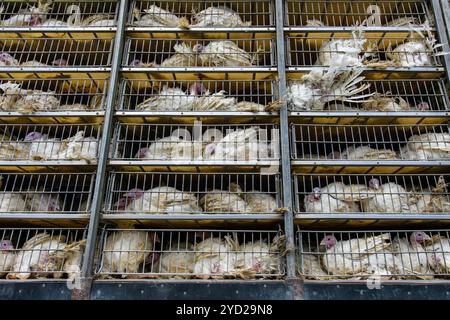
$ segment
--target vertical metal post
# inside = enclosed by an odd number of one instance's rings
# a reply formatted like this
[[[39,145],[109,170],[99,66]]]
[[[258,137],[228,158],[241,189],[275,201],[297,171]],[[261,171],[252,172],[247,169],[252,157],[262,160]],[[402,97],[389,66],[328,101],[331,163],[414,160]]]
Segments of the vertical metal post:
[[[100,213],[104,195],[104,191],[107,178],[107,170],[109,150],[111,139],[115,109],[115,99],[119,84],[121,63],[123,52],[125,33],[125,25],[127,17],[127,6],[128,0],[120,0],[117,29],[114,41],[114,45],[111,70],[110,83],[107,94],[106,107],[101,141],[92,203],[90,213],[90,217],[87,238],[87,243],[83,258],[83,263],[81,271],[80,289],[74,289],[72,296],[73,299],[89,299],[93,277],[94,258],[100,217]]]
[[[445,11],[444,9],[449,7],[447,0],[431,0],[432,8],[435,19],[435,25],[439,42],[443,45],[443,52],[450,52],[449,39],[450,34],[448,33],[443,15],[443,12],[450,15],[450,11]],[[444,68],[445,66],[447,80],[449,83],[450,79],[450,55],[448,54],[443,56]],[[450,20],[450,18],[446,16],[446,20]],[[447,2],[445,6],[444,2]],[[442,7],[440,2],[442,2]]]
[[[287,285],[291,288],[294,299],[303,299],[303,286],[301,280],[296,275],[295,241],[294,224],[294,219],[292,207],[292,182],[290,152],[289,129],[289,123],[286,96],[286,75],[284,25],[284,0],[276,0],[275,10],[276,16],[275,22],[276,26],[277,64],[279,83],[279,95],[282,101],[282,106],[280,110],[280,133],[281,155],[283,194],[283,202],[284,206],[287,210],[284,216],[284,220],[287,252],[286,257],[287,266],[286,267],[286,277]]]

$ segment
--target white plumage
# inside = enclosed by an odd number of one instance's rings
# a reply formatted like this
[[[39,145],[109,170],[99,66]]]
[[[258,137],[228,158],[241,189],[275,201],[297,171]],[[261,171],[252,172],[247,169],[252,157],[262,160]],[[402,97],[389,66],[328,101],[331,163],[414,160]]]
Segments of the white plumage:
[[[7,52],[1,52],[0,55],[0,67],[5,66],[19,66],[20,64],[20,62]]]
[[[357,160],[397,160],[398,157],[395,151],[387,149],[375,149],[368,146],[361,146],[357,147],[349,147],[343,151],[340,155],[340,159]]]
[[[64,147],[57,156],[58,159],[73,160],[83,160],[89,162],[93,161],[97,159],[98,143],[97,139],[93,137],[85,137],[85,131],[78,131],[75,135],[65,140],[64,141]]]
[[[187,28],[189,25],[189,21],[184,17],[180,18],[175,15],[169,11],[163,9],[154,5],[150,5],[147,9],[143,9],[144,15],[141,15],[141,13],[137,8],[133,11],[134,19],[133,25],[143,27],[172,27]]]
[[[213,67],[239,67],[252,66],[258,59],[259,48],[255,54],[247,53],[245,50],[240,48],[235,42],[228,40],[223,40],[221,41],[211,41],[206,46],[198,45],[194,46],[194,52],[198,53],[202,66]]]
[[[425,247],[425,250],[428,254],[428,262],[429,266],[433,269],[435,273],[446,274],[450,273],[450,239],[443,236],[437,235],[432,236],[432,243]]]
[[[391,182],[380,184],[378,179],[371,179],[369,182],[369,191],[368,198],[361,201],[362,210],[365,212],[388,213],[412,213],[417,212],[417,208],[414,204],[411,193],[401,186],[395,183]]]
[[[304,200],[305,212],[312,213],[345,213],[360,212],[360,208],[356,200],[359,200],[359,194],[350,194],[346,185],[340,182],[332,183],[322,188],[314,188],[313,193],[306,195]]]
[[[29,154],[31,160],[45,160],[43,161],[51,160],[55,160],[60,159],[60,154],[64,149],[65,145],[64,142],[57,138],[51,138],[46,134],[42,134],[35,132],[28,134],[24,141],[29,146],[30,150]]]
[[[352,102],[364,102],[360,100],[371,96],[375,93],[358,95],[370,87],[370,84],[359,85],[360,82],[366,78],[360,75],[363,70],[362,68],[346,71],[332,67],[327,70],[314,70],[301,78],[300,80],[291,82],[287,89],[287,101],[291,110],[298,111],[312,110],[319,111],[324,110],[326,104],[331,101]]]
[[[191,27],[242,27],[251,26],[251,22],[243,22],[239,15],[231,9],[224,6],[220,6],[214,7],[212,6],[195,14],[192,19]]]
[[[101,273],[113,273],[122,274],[122,278],[126,278],[128,276],[124,273],[139,273],[139,271],[143,272],[143,268],[142,265],[149,255],[156,240],[156,233],[145,232],[137,230],[128,230],[126,231],[115,231],[108,234],[103,251],[103,258],[101,268]]]
[[[17,254],[14,260],[12,271],[7,276],[8,279],[18,279],[23,280],[36,277],[43,278],[51,276],[54,278],[61,278],[63,274],[62,273],[63,259],[54,256],[56,252],[65,250],[66,246],[65,242],[65,237],[60,235],[56,236],[52,236],[46,233],[40,233],[25,242],[21,249]]]
[[[58,212],[64,210],[64,204],[61,200],[57,194],[45,192],[42,188],[38,188],[35,192],[26,194],[27,210],[35,212]]]
[[[369,111],[395,112],[398,111],[408,111],[412,109],[412,108],[407,101],[400,97],[391,97],[379,94],[375,94],[370,100],[363,103],[362,104],[363,109]]]
[[[37,7],[33,5],[34,6],[29,6],[25,9],[19,10],[18,14],[14,15],[7,19],[0,21],[0,26],[17,27],[37,26],[38,25],[47,19],[46,15],[50,10],[51,0],[44,1],[40,0]],[[0,14],[4,11],[4,7],[0,5]]]
[[[260,241],[248,242],[239,246],[239,250],[237,254],[236,265],[238,270],[243,270],[239,273],[245,277],[245,273],[249,273],[249,276],[262,275],[268,276],[272,273],[279,273],[281,269],[281,262],[278,255],[280,248],[279,237],[274,238],[272,243],[268,244],[262,240]]]
[[[175,54],[166,59],[161,63],[160,67],[193,67],[199,65],[199,59],[197,54],[193,50],[190,46],[184,43],[178,43],[174,45],[173,49],[175,52]]]
[[[181,242],[177,245],[173,245],[163,251],[160,256],[158,263],[159,267],[159,273],[166,274],[176,274],[179,278],[181,274],[192,274],[194,270],[195,256],[193,249],[193,245],[189,243]]]
[[[0,243],[0,277],[2,277],[10,271],[13,265],[15,257],[14,248],[13,243],[9,240],[1,240]]]
[[[450,213],[450,197],[447,191],[447,184],[443,176],[440,176],[435,187],[430,189],[424,189],[419,192],[413,190],[416,200],[415,204],[417,208],[417,213]]]
[[[196,99],[195,95],[191,94],[186,94],[182,89],[178,88],[171,88],[164,86],[162,90],[159,93],[159,94],[148,99],[136,106],[136,110],[145,111],[190,111],[193,109],[193,105]]]
[[[409,160],[431,160],[450,159],[450,133],[425,133],[427,134],[415,135],[411,136],[408,140],[406,146],[401,149],[401,153],[402,159]]]
[[[387,51],[387,56],[396,66],[401,67],[415,67],[428,66],[432,65],[431,57],[433,52],[426,43],[426,40],[410,40],[406,42],[397,46],[395,49]]]
[[[197,160],[202,158],[203,146],[202,142],[196,141],[189,141],[181,138],[175,135],[170,135],[172,136],[162,138],[154,142],[147,148],[143,148],[139,149],[135,157],[140,159],[161,160]]]
[[[1,193],[0,194],[0,212],[24,212],[28,211],[28,207],[23,195],[19,193],[11,192],[3,192]]]

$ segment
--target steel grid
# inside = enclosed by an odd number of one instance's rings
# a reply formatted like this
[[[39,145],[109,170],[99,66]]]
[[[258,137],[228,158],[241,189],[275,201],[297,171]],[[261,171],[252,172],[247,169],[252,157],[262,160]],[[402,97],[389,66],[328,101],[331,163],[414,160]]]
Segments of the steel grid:
[[[381,281],[394,279],[401,280],[423,280],[448,279],[449,230],[397,230],[375,231],[318,231],[302,230],[297,232],[298,250],[298,273],[309,279],[324,280],[370,280]]]
[[[2,263],[0,267],[0,274],[10,280],[23,280],[37,278],[52,278],[56,279],[67,278],[73,278],[79,275],[80,269],[82,262],[82,255],[86,242],[86,238],[85,229],[67,228],[63,229],[49,228],[2,228],[0,231],[1,238],[0,243],[2,247]]]
[[[254,173],[197,173],[193,174],[173,173],[142,173],[112,172],[109,178],[109,186],[105,203],[105,210],[107,214],[165,214],[172,215],[195,214],[275,214],[281,207],[281,201],[280,197],[281,191],[280,180],[278,174],[268,175],[261,175]]]
[[[148,229],[105,229],[102,235],[102,241],[99,262],[95,272],[104,277],[114,277],[131,278],[135,277],[187,278],[215,279],[226,278],[242,279],[263,278],[281,278],[284,274],[284,259],[282,255],[284,244],[284,238],[281,231],[222,230],[194,230],[190,229],[180,230]]]
[[[216,28],[236,28],[267,27],[274,26],[273,9],[273,3],[269,0],[258,1],[254,0],[245,0],[241,1],[231,0],[227,0],[218,2],[214,1],[171,1],[167,0],[157,1],[149,0],[141,1],[133,1],[130,7],[128,17],[128,25],[136,27],[153,27],[162,28],[166,27],[179,28],[187,27],[192,29],[201,28],[213,29]],[[223,19],[224,16],[229,17],[229,19]],[[180,19],[186,20],[180,22]]]
[[[340,0],[331,2],[323,0],[318,1],[298,0],[290,0],[285,2],[285,25],[291,27],[299,26],[318,27],[348,27],[358,25],[381,27],[420,25],[430,20],[430,15],[429,8],[426,1],[388,1],[384,0],[375,2],[364,0],[350,3]]]
[[[7,0],[2,2],[0,20],[0,29],[5,28],[31,27],[35,30],[43,28],[98,27],[112,27],[116,26],[118,11],[117,1],[91,1],[83,0],[63,1],[59,0],[43,1],[14,1]]]

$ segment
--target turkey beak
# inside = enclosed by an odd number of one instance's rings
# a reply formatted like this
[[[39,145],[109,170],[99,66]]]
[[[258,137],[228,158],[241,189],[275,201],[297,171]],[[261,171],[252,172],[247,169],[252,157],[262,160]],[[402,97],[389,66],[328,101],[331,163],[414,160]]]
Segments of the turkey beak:
[[[320,246],[326,246],[326,238],[323,238],[321,242],[320,241]]]
[[[425,233],[424,237],[424,241],[431,241],[432,239],[429,235]]]

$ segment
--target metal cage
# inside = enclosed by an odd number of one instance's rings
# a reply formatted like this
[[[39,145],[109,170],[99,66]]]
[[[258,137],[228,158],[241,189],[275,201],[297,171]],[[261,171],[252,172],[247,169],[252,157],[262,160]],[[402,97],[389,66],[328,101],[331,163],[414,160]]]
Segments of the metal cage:
[[[0,202],[0,214],[11,213],[62,214],[67,214],[71,213],[80,214],[88,214],[89,212],[94,180],[94,174],[64,174],[60,173],[28,174],[1,173],[0,177],[1,181]]]
[[[12,113],[16,116],[44,112],[91,112],[105,109],[106,94],[108,86],[108,80],[105,78],[88,79],[67,77],[60,77],[56,79],[4,79],[0,80],[0,112],[11,114]]]
[[[384,0],[373,2],[365,0],[351,3],[341,0],[331,2],[323,0],[318,1],[300,0],[290,0],[285,2],[285,25],[292,27],[300,26],[321,27],[347,27],[361,25],[364,21],[367,26],[380,27],[397,27],[415,25],[421,25],[427,21],[431,21],[429,9],[426,0],[397,1],[388,1]]]
[[[274,25],[274,10],[272,2],[268,0],[259,1],[255,0],[245,0],[241,1],[231,0],[226,0],[218,2],[214,1],[189,1],[185,0],[179,1],[163,0],[159,1],[147,0],[137,1],[132,2],[130,7],[128,25],[138,27],[156,27],[160,28],[169,27],[180,27],[179,18],[186,18],[185,27],[194,28],[237,28],[260,27],[270,27]],[[221,19],[221,15],[229,14],[230,19]],[[213,8],[218,8],[223,10],[213,10]],[[154,15],[155,19],[148,18]],[[170,21],[165,23],[160,20]]]
[[[399,230],[377,231],[319,231],[299,230],[297,234],[298,238],[298,272],[307,279],[322,280],[365,280],[375,285],[374,281],[397,280],[417,280],[448,279],[449,271],[449,230]]]
[[[450,195],[447,185],[450,178],[448,174],[436,175],[417,174],[409,175],[388,175],[384,174],[378,175],[349,174],[345,175],[338,174],[334,175],[318,174],[295,174],[294,178],[295,214],[344,214],[365,214],[369,216],[380,214],[415,214],[432,215],[439,214],[448,215],[450,211]]]
[[[0,17],[0,30],[3,28],[10,28],[31,27],[34,29],[44,28],[93,27],[115,27],[117,23],[118,9],[117,1],[105,0],[99,1],[77,0],[67,1],[63,0],[39,1],[35,0],[29,1],[6,0],[2,2],[2,9]]]
[[[278,174],[268,175],[260,175],[255,173],[148,173],[112,172],[109,178],[109,186],[105,203],[107,214],[166,214],[170,215],[197,214],[273,214],[281,208],[280,189],[280,179]]]
[[[398,124],[382,125],[357,125],[353,124],[343,125],[324,125],[294,124],[292,128],[292,158],[298,160],[332,161],[337,162],[342,161],[349,165],[353,162],[375,160],[379,166],[384,161],[402,160],[407,161],[448,161],[450,154],[447,150],[449,145],[448,140],[449,136],[447,124],[427,124],[411,126]]]
[[[186,111],[199,112],[209,112],[213,111],[224,112],[263,112],[267,110],[270,105],[277,101],[276,85],[273,80],[262,80],[244,81],[222,80],[183,81],[179,80],[170,81],[162,80],[156,80],[151,82],[143,80],[121,79],[120,100],[118,104],[118,110],[123,111],[150,112],[182,112]]]
[[[180,159],[184,165],[188,161],[210,162],[219,161],[240,162],[266,160],[279,160],[279,138],[277,125],[271,124],[253,126],[249,125],[203,125],[199,123],[183,125],[144,124],[128,124],[118,123],[116,127],[113,148],[116,160],[137,161],[144,161],[153,160],[166,162]]]
[[[18,161],[42,162],[51,161],[81,161],[88,164],[97,162],[98,153],[98,146],[100,135],[99,125],[90,124],[76,125],[72,125],[50,124],[46,125],[32,124],[6,125],[2,124],[0,128],[1,137],[0,142],[1,158],[0,162],[4,165],[16,165]]]
[[[29,38],[23,37],[19,39],[3,39],[0,43],[0,50],[2,54],[0,58],[0,66],[4,69],[22,70],[36,68],[46,70],[52,68],[71,68],[96,67],[111,67],[111,59],[113,43],[113,39],[108,36],[98,36],[94,38],[86,36],[75,39],[59,38]]]
[[[352,102],[352,96],[347,96],[343,94],[342,89],[338,88],[329,93],[321,94],[312,90],[311,102],[303,102],[300,91],[296,91],[296,86],[301,85],[298,80],[290,79],[287,84],[289,93],[288,102],[288,106],[291,111],[300,113],[307,112],[332,112],[357,113],[361,116],[363,112],[376,112],[373,115],[393,112],[398,113],[414,112],[418,113],[422,112],[429,113],[449,110],[449,102],[444,81],[441,79],[430,79],[380,80],[364,79],[358,84],[363,90],[356,95],[356,102]],[[298,97],[302,102],[295,101]]]
[[[50,228],[2,228],[0,231],[2,250],[2,264],[0,267],[0,272],[1,276],[11,280],[23,280],[37,278],[52,278],[57,279],[68,278],[72,279],[79,276],[82,263],[82,255],[86,243],[86,239],[85,229],[69,228],[62,229]]]
[[[371,34],[356,31],[340,33],[333,35],[313,33],[296,36],[287,36],[286,40],[287,56],[287,67],[299,67],[334,66],[340,63],[351,66],[382,68],[390,67],[395,68],[421,68],[442,66],[442,60],[438,53],[442,53],[442,48],[435,43],[434,36],[415,32]]]
[[[185,67],[222,68],[270,67],[275,66],[276,62],[275,58],[276,54],[275,46],[271,39],[251,39],[221,40],[199,39],[153,39],[133,37],[127,39],[125,45],[124,67],[140,68],[144,67],[151,68],[180,68]]]
[[[154,278],[199,278],[203,279],[214,278],[248,279],[257,278],[281,278],[284,274],[284,260],[282,255],[284,243],[284,238],[281,231],[221,230],[194,230],[190,229],[180,230],[152,229],[105,229],[101,237],[102,241],[99,263],[97,267],[97,274],[104,277],[143,278],[147,277]]]

